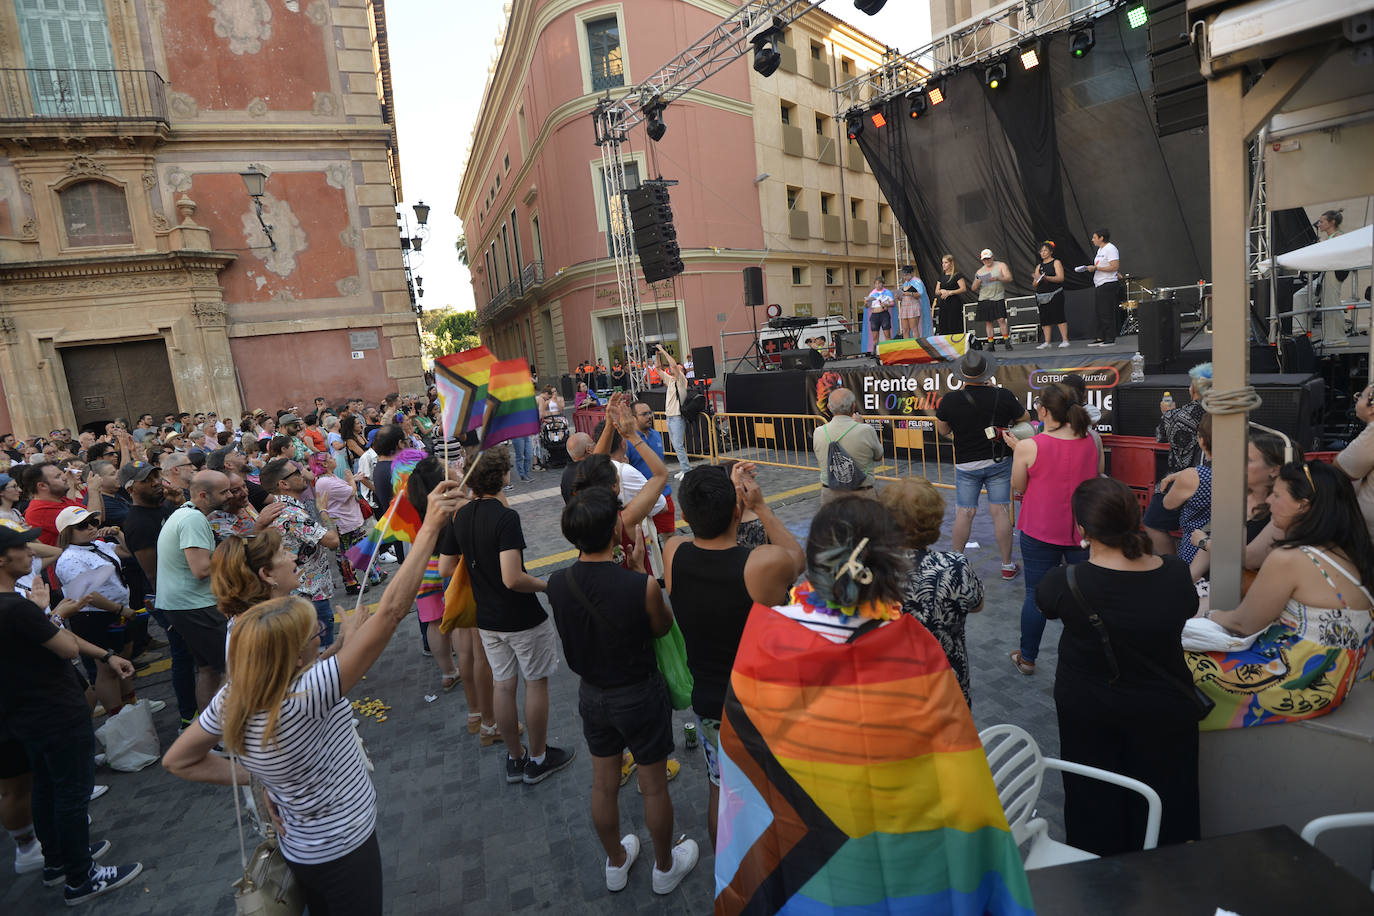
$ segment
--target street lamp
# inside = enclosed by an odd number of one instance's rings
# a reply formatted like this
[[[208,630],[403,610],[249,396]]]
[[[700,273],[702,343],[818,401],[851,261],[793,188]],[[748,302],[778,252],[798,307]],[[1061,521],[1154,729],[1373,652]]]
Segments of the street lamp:
[[[412,308],[418,317],[423,313],[423,307],[420,301],[424,295],[422,278],[413,273],[423,264],[422,243],[430,237],[427,225],[430,207],[420,201],[412,207],[416,225],[413,232],[405,214],[400,210],[396,211],[401,250],[407,283],[407,288]]]
[[[263,206],[262,199],[265,192],[266,175],[257,167],[250,164],[247,170],[240,174],[249,195],[254,202],[256,215],[262,229],[268,240],[271,251],[276,252],[276,247],[272,234],[274,227],[266,223],[263,216]]]

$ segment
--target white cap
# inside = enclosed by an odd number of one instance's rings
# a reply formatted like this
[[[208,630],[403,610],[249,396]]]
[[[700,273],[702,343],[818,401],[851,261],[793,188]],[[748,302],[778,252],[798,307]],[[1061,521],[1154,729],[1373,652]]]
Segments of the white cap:
[[[980,255],[980,259],[989,259],[993,258],[993,252],[989,249],[984,248]]]
[[[57,529],[61,532],[72,526],[79,524],[94,514],[84,507],[74,506],[68,506],[59,513],[55,521]]]

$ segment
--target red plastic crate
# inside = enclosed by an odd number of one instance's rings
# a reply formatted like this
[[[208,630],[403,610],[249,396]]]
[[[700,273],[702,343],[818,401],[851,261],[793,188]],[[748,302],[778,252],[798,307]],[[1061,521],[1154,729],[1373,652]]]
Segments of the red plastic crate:
[[[1153,438],[1116,435],[1103,436],[1104,446],[1110,451],[1110,475],[1135,489],[1152,490],[1156,482],[1156,454],[1169,448],[1168,443],[1158,443]]]

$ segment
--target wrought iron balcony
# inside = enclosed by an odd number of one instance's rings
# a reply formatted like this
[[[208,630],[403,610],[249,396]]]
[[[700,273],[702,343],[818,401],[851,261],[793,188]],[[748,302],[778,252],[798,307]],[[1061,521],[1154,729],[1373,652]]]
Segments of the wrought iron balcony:
[[[537,260],[525,264],[514,281],[496,293],[488,303],[477,308],[478,324],[484,326],[491,323],[516,306],[545,281],[543,260]]]
[[[527,263],[522,267],[520,278],[520,291],[517,295],[522,296],[527,295],[544,282],[544,268],[542,260],[538,260]]]
[[[146,121],[168,122],[165,80],[155,71],[141,70],[14,69],[0,69],[0,122],[22,122],[51,120]]]

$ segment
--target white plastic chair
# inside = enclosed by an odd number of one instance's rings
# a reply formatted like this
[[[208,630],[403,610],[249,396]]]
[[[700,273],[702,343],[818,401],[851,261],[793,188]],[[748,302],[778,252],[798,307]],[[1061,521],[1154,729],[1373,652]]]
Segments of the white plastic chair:
[[[1374,827],[1374,811],[1321,816],[1307,823],[1301,831],[1301,838],[1310,845],[1316,847],[1318,837],[1327,830],[1361,827]],[[1374,872],[1370,874],[1370,888],[1374,891]]]
[[[1148,809],[1143,849],[1153,849],[1157,844],[1163,804],[1154,789],[1138,780],[1095,767],[1043,756],[1034,738],[1022,728],[1008,724],[987,727],[979,735],[985,750],[996,787],[1013,836],[1019,846],[1030,842],[1023,861],[1026,870],[1098,858],[1093,854],[1051,839],[1048,834],[1048,821],[1036,816],[1035,807],[1042,786],[1044,769],[1048,768],[1100,780],[1135,791],[1146,799]]]

